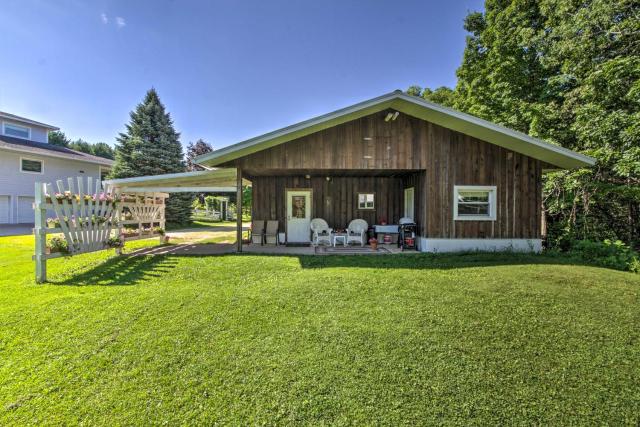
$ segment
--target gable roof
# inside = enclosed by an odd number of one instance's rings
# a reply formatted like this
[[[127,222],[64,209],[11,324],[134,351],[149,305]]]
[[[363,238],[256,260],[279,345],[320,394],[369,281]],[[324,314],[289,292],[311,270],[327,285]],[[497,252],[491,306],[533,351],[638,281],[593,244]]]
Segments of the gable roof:
[[[197,157],[194,162],[210,167],[215,166],[337,125],[388,109],[392,109],[411,116],[416,117],[447,128],[546,162],[557,167],[567,169],[595,165],[595,160],[590,157],[544,141],[471,115],[454,110],[396,90],[396,91],[326,114],[249,139]]]
[[[0,149],[4,149],[14,151],[51,157],[55,157],[109,166],[113,166],[113,160],[100,157],[56,145],[28,140],[2,135],[0,135]]]
[[[39,122],[26,118],[12,114],[0,111],[0,118],[4,118],[25,123],[45,128],[51,130],[59,130],[59,128],[54,126]]]

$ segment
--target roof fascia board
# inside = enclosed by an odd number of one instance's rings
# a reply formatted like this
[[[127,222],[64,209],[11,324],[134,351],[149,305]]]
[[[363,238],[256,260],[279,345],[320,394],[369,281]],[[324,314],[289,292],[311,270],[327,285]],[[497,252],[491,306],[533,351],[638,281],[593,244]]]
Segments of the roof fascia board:
[[[23,149],[15,147],[11,147],[2,145],[0,146],[0,150],[4,150],[22,153],[26,153],[34,156],[53,157],[68,160],[94,164],[107,167],[113,167],[113,161],[105,158],[105,162],[93,160],[85,158],[80,157],[80,158],[73,157],[55,152],[43,152],[39,151],[35,152],[31,150],[27,149]],[[39,150],[47,150],[45,149],[38,149]]]
[[[0,113],[0,117],[11,121],[24,123],[52,130],[59,130],[58,127],[39,122],[29,119],[20,117],[5,113]]]
[[[525,134],[461,112],[454,110],[408,95],[399,95],[398,100],[393,103],[393,108],[401,112],[471,136],[544,161],[563,168],[574,168],[588,166],[595,164],[595,160],[590,157],[556,145],[551,144]]]
[[[225,192],[233,193],[237,191],[237,187],[225,186],[217,187],[213,186],[203,187],[174,187],[170,186],[160,187],[132,187],[113,185],[117,188],[120,188],[122,192],[146,193],[155,192],[171,193],[190,192]]]
[[[396,91],[367,101],[286,127],[197,157],[194,162],[210,166],[215,166],[316,132],[390,108],[404,113],[477,138],[532,157],[563,168],[583,167],[595,164],[595,159],[584,155],[543,141],[465,113],[459,112],[401,92]]]
[[[384,110],[390,107],[394,93],[392,93],[339,110],[286,127],[212,152],[199,156],[194,159],[196,163],[208,166],[213,166],[272,147],[291,140],[304,136]]]

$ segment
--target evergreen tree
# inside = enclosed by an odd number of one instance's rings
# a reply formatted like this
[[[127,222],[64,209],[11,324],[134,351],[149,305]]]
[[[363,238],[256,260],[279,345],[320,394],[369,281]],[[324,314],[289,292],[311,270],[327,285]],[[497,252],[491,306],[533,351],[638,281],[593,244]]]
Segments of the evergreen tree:
[[[115,154],[115,162],[110,177],[115,178],[125,178],[148,175],[185,172],[186,168],[183,158],[182,146],[179,141],[179,133],[175,131],[172,120],[162,104],[156,91],[152,88],[147,93],[143,101],[130,114],[130,121],[126,126],[126,132],[118,135]],[[192,194],[176,193],[171,195],[167,201],[166,214],[167,221],[179,224],[190,222]]]
[[[114,150],[111,146],[103,142],[99,142],[92,145],[92,153],[93,155],[109,159],[115,159],[115,154]]]
[[[59,131],[55,131],[49,132],[48,136],[48,140],[49,144],[55,145],[57,146],[68,147],[70,143],[70,141],[63,132],[58,130]]]
[[[187,170],[192,171],[200,170],[204,170],[204,168],[194,163],[194,159],[199,156],[213,151],[213,147],[202,139],[198,139],[195,143],[191,142],[187,145],[186,161],[187,165]]]

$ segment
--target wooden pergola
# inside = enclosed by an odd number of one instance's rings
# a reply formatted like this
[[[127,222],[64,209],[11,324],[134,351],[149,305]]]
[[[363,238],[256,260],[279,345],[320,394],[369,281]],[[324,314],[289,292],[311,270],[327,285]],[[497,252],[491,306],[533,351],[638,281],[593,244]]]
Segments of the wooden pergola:
[[[236,209],[237,225],[237,251],[242,252],[242,185],[251,185],[250,181],[243,180],[241,170],[234,168],[217,168],[200,171],[158,175],[109,180],[104,182],[123,192],[131,193],[140,192],[160,192],[164,193],[197,192],[236,193],[237,197]]]

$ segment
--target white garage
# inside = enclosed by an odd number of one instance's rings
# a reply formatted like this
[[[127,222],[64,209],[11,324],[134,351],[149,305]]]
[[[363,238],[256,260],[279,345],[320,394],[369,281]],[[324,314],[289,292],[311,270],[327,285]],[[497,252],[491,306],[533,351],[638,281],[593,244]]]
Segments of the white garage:
[[[0,224],[5,224],[9,223],[10,219],[10,214],[9,216],[10,208],[10,197],[7,195],[0,195]]]
[[[34,223],[34,211],[32,206],[35,200],[34,197],[26,196],[18,196],[17,217],[17,223]]]

